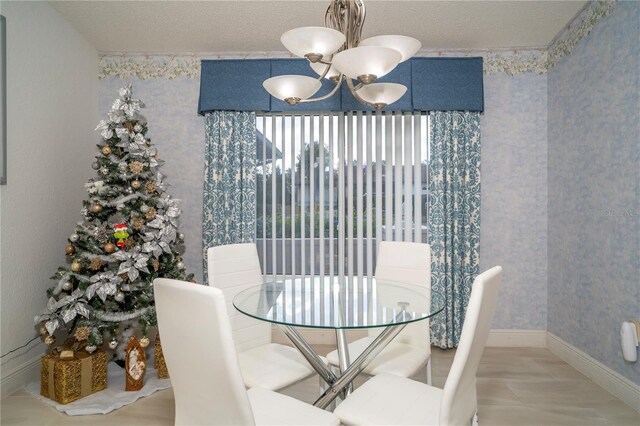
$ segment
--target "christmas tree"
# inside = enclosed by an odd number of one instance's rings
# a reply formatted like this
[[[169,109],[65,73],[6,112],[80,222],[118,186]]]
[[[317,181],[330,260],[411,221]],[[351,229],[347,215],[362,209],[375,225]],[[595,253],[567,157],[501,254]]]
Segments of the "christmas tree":
[[[157,158],[157,151],[146,134],[148,129],[146,120],[139,112],[145,106],[140,100],[132,98],[131,85],[121,89],[108,114],[108,119],[101,121],[96,129],[101,131],[102,143],[98,145],[98,154],[92,166],[97,172],[97,177],[90,179],[85,185],[90,199],[83,201],[82,218],[69,238],[65,249],[68,267],[60,267],[53,277],[57,283],[46,291],[49,298],[45,311],[35,318],[48,345],[54,344],[57,335],[73,338],[86,346],[87,351],[91,352],[105,344],[111,349],[126,347],[129,336],[140,332],[142,345],[147,346],[149,342],[147,335],[149,327],[157,326],[153,290],[153,280],[158,277],[192,280],[192,275],[186,275],[181,255],[185,236],[177,231],[180,212],[177,201],[168,195],[159,169],[163,162]]]

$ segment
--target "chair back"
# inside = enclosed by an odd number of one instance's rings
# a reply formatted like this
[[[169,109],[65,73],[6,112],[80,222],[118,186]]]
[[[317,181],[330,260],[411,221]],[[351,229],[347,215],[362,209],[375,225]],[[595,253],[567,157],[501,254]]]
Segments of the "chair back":
[[[502,269],[499,265],[477,276],[473,284],[459,343],[451,368],[444,387],[440,410],[440,425],[469,425],[477,409],[476,380],[477,369],[485,346],[495,312],[501,283]]]
[[[378,249],[375,274],[376,281],[396,282],[400,285],[407,284],[423,288],[430,304],[431,296],[431,253],[429,244],[409,242],[382,241]],[[421,347],[430,347],[430,332],[429,319],[407,325],[395,340],[398,342],[410,344]],[[381,328],[368,329],[368,336],[375,337],[381,333]]]
[[[271,343],[271,325],[267,322],[256,320],[241,313],[234,308],[232,304],[233,298],[240,292],[250,287],[264,283],[256,246],[253,242],[227,245],[208,248],[208,277],[210,286],[221,289],[227,302],[228,312],[229,312],[237,350],[242,351],[263,345]]]
[[[238,363],[224,297],[221,290],[205,286],[176,280],[159,278],[153,281],[159,333],[161,334],[163,351],[173,387],[175,400],[175,425],[253,425],[255,422]]]

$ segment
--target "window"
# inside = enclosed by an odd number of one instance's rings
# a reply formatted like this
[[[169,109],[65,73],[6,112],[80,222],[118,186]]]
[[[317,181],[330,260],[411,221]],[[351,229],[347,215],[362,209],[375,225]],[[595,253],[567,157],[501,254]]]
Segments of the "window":
[[[257,225],[256,240],[264,274],[285,277],[340,275],[365,277],[374,275],[377,243],[382,240],[411,241],[426,241],[426,202],[429,117],[424,113],[385,113],[356,112],[350,113],[266,114],[257,116]]]

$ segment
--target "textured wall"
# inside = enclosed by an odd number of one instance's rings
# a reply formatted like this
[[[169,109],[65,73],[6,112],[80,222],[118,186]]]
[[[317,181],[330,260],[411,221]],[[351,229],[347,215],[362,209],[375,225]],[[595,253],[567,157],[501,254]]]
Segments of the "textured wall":
[[[188,272],[195,273],[196,278],[201,283],[203,270],[202,263],[202,212],[204,161],[204,118],[197,115],[197,108],[199,92],[199,80],[187,78],[142,80],[138,79],[123,80],[111,77],[100,80],[99,108],[101,116],[105,116],[117,94],[118,89],[126,84],[132,84],[134,97],[142,100],[147,106],[142,111],[149,123],[149,136],[158,149],[158,157],[166,162],[161,170],[166,176],[165,181],[168,185],[168,192],[174,197],[181,200],[181,230],[185,235],[186,250],[184,259]]]
[[[640,384],[640,363],[630,364],[624,362],[621,355],[619,331],[621,322],[628,319],[640,319],[640,128],[638,110],[640,103],[639,88],[640,46],[639,42],[640,2],[620,2],[611,15],[601,20],[590,35],[581,41],[570,56],[564,58],[548,75],[548,109],[549,193],[548,220],[549,224],[548,251],[548,330],[635,382]]]
[[[96,74],[98,63],[97,51],[46,2],[12,2],[2,1],[2,13],[7,17],[7,107],[8,139],[7,146],[8,174],[7,185],[0,188],[2,228],[1,251],[1,345],[3,353],[22,345],[34,335],[33,317],[46,306],[46,290],[52,283],[49,278],[65,260],[64,247],[76,221],[80,219],[81,200],[86,196],[83,184],[90,175],[91,154],[98,139],[92,130],[97,122],[98,82]],[[28,347],[2,359],[2,382],[22,366],[44,351],[44,346],[37,341]],[[11,391],[3,386],[2,392]]]
[[[547,76],[528,73],[515,76],[500,74],[485,76],[485,112],[481,120],[482,142],[482,197],[480,254],[481,272],[497,265],[503,266],[503,282],[493,328],[516,329],[536,329],[545,330],[547,326],[547,150],[547,114],[546,110],[547,92]]]

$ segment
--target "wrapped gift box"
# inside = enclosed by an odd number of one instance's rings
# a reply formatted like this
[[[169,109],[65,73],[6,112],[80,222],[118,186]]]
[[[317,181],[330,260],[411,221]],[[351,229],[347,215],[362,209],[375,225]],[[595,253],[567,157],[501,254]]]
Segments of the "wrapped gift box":
[[[169,375],[162,350],[161,342],[159,334],[158,336],[157,334],[154,346],[154,367],[157,371],[158,378],[161,379],[169,378]]]
[[[90,354],[85,351],[73,351],[73,358],[63,359],[59,350],[41,357],[41,394],[62,404],[66,404],[99,391],[104,390],[107,386],[107,353],[103,350],[98,350]]]

